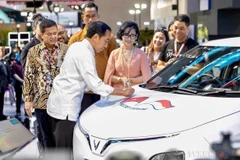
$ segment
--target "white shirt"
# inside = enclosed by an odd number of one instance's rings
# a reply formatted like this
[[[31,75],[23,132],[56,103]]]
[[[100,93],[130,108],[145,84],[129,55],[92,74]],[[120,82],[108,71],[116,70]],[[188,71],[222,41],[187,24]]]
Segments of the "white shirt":
[[[68,120],[73,121],[77,121],[81,107],[81,103],[84,92],[87,86],[93,92],[102,96],[107,96],[113,92],[114,88],[108,85],[104,84],[97,74],[94,55],[94,50],[89,41],[85,39],[81,42],[77,42],[71,45],[68,50],[65,57],[61,67],[59,75],[54,79],[53,83],[53,87],[48,100],[47,105],[47,113],[52,117],[58,119],[65,120],[68,116]]]

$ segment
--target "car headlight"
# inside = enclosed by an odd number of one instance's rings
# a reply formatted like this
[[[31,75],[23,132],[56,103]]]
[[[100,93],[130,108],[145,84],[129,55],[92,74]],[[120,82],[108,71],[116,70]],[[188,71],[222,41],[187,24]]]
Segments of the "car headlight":
[[[182,151],[173,151],[169,152],[159,153],[151,157],[149,160],[184,160],[185,158],[185,153]]]

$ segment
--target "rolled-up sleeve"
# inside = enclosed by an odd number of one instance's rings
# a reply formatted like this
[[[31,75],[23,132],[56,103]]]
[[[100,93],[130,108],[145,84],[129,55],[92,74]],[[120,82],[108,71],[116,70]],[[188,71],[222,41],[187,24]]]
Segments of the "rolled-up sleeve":
[[[32,51],[30,51],[27,56],[26,67],[24,77],[24,81],[23,85],[24,85],[23,89],[23,93],[25,101],[26,102],[32,102],[34,97],[34,91],[33,93],[34,89],[33,87],[34,85],[35,75],[35,71],[34,58],[31,52]]]
[[[95,61],[94,57],[90,56],[83,56],[79,58],[81,59],[74,59],[74,62],[79,70],[80,73],[84,81],[89,89],[95,93],[105,97],[112,93],[114,89],[114,88],[108,85],[104,84],[104,82],[98,77],[95,66]]]

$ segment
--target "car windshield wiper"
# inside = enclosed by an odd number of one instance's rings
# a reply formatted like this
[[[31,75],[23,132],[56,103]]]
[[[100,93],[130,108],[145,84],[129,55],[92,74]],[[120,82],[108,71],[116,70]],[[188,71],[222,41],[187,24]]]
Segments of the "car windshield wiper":
[[[214,90],[216,91],[205,92],[199,93],[199,95],[206,96],[217,96],[232,97],[239,97],[240,95],[240,91],[225,90]]]
[[[155,90],[166,92],[183,93],[196,94],[198,94],[198,91],[190,89],[184,88],[180,88],[179,86],[173,85],[175,86],[160,86],[152,88],[150,89]]]

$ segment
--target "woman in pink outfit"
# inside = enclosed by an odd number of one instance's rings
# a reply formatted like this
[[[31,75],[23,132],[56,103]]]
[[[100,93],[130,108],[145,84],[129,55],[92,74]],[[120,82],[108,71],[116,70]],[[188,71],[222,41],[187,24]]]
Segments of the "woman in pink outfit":
[[[135,41],[137,41],[139,37],[139,29],[137,24],[133,21],[125,21],[121,26],[116,37],[122,40],[123,44],[120,48],[113,50],[108,60],[108,64],[105,73],[104,81],[105,83],[117,88],[123,88],[137,84],[139,84],[145,82],[150,78],[151,78],[151,71],[149,67],[149,61],[146,54],[141,50],[138,48],[134,46]]]

